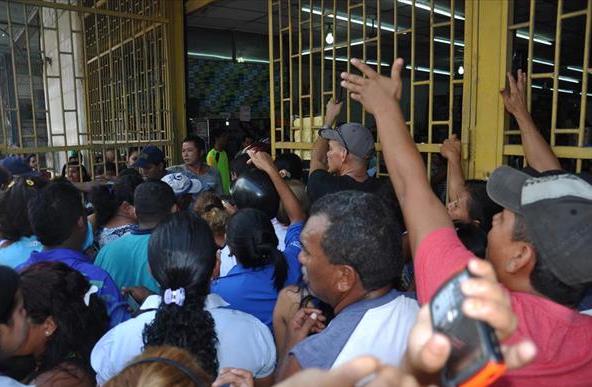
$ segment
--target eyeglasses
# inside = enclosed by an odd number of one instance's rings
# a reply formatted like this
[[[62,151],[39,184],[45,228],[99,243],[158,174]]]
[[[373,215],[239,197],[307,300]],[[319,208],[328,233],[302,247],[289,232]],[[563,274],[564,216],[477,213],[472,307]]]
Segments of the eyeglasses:
[[[341,126],[338,126],[335,130],[339,136],[342,141],[347,153],[350,153],[347,143],[341,131]]]

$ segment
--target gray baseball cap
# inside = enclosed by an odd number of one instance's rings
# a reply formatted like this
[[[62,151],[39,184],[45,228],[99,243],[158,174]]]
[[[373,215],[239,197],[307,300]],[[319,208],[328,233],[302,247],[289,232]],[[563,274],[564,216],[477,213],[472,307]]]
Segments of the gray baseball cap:
[[[370,131],[359,123],[346,123],[336,127],[336,129],[321,129],[318,134],[324,139],[337,141],[351,153],[363,159],[368,159],[373,155],[375,148],[374,139]]]
[[[498,204],[522,216],[525,221],[527,234],[536,248],[538,256],[564,284],[575,286],[592,282],[592,257],[590,253],[592,244],[592,185],[575,175],[566,173],[539,177],[532,177],[525,173],[503,165],[494,171],[487,183],[487,192],[491,199]]]

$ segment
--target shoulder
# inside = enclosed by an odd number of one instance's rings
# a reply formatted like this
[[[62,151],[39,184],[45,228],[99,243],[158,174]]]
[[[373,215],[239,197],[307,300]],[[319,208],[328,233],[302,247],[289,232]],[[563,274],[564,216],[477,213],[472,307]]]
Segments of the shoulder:
[[[311,181],[318,181],[319,179],[334,178],[335,176],[331,174],[327,171],[323,169],[317,169],[310,174],[308,180],[309,184]]]

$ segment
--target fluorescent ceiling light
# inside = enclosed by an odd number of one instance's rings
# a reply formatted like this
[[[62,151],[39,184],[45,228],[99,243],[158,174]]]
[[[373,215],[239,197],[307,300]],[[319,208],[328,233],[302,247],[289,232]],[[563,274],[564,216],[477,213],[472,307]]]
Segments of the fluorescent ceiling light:
[[[575,92],[576,91],[564,89],[558,88],[558,92],[570,94],[574,94]],[[542,86],[533,84],[533,85],[530,86],[535,89],[544,89]],[[555,90],[552,88],[547,89],[551,91]]]
[[[553,44],[551,41],[534,36],[533,39],[534,42],[540,43],[546,45],[551,45]],[[516,37],[527,40],[530,40],[529,35],[530,34],[519,31],[516,31]]]
[[[553,62],[540,59],[534,58],[532,61],[535,63],[541,64],[549,66],[554,67],[554,63]]]
[[[191,56],[207,58],[211,58],[227,60],[232,60],[232,57],[220,55],[211,54],[196,52],[187,51],[187,55]]]
[[[323,12],[319,9],[312,9],[308,7],[302,7],[301,10],[308,13],[312,12],[314,14],[323,16]],[[337,15],[329,14],[325,17],[333,18],[334,17],[339,20],[345,21],[349,21],[350,19],[346,16],[338,14]],[[391,32],[395,32],[394,26],[382,23],[381,22],[380,29]],[[364,23],[362,20],[355,18],[351,18],[351,22],[355,24],[364,25]],[[366,26],[377,28],[377,24],[372,22],[366,21]]]
[[[451,17],[451,14],[450,10],[449,10],[435,6],[434,7],[434,13],[435,13],[446,16]],[[415,0],[415,4],[416,8],[418,8],[426,10],[431,11],[431,9],[430,5],[416,1]],[[398,0],[398,2],[404,4],[409,5],[413,5],[413,4],[412,0]],[[460,20],[465,20],[464,16],[459,14],[455,13],[454,18]]]
[[[335,60],[341,62],[348,62],[348,59],[344,57],[336,57]],[[377,65],[377,63],[376,61],[368,60],[364,63],[371,65]],[[331,56],[325,56],[324,59],[327,60],[331,60],[334,58]],[[381,66],[388,67],[390,67],[390,65],[385,63],[381,63]]]
[[[583,73],[583,69],[580,67],[571,66],[567,66],[567,69],[578,72]]]
[[[434,37],[433,41],[450,45],[450,40],[449,40],[445,38],[438,37]],[[455,40],[454,43],[455,46],[465,47],[464,42]]]
[[[437,69],[433,69],[433,72],[437,74],[446,75],[450,76],[450,73],[444,70]],[[415,68],[416,71],[425,72],[430,72],[430,69],[425,67],[417,66]],[[413,68],[409,65],[405,67],[407,68],[405,69],[411,69]]]
[[[558,79],[562,81],[573,83],[579,83],[579,80],[569,77],[563,76],[559,76]]]

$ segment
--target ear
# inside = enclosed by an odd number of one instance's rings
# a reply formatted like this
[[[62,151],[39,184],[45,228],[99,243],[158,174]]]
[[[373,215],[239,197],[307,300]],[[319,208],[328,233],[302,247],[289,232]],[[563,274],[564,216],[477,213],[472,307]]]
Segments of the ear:
[[[338,291],[342,293],[346,293],[350,291],[354,286],[358,278],[356,271],[351,266],[345,265],[341,265],[338,270],[337,282],[336,286]]]
[[[121,204],[121,208],[124,213],[129,217],[136,218],[135,213],[135,207],[126,201],[125,201]]]
[[[41,325],[42,325],[43,331],[45,336],[47,337],[51,337],[57,328],[57,325],[54,320],[52,316],[48,316],[45,320]]]
[[[535,265],[536,254],[534,248],[530,243],[519,241],[516,242],[512,242],[516,245],[512,249],[512,257],[506,261],[505,268],[508,273],[514,274],[522,270],[527,267]]]

